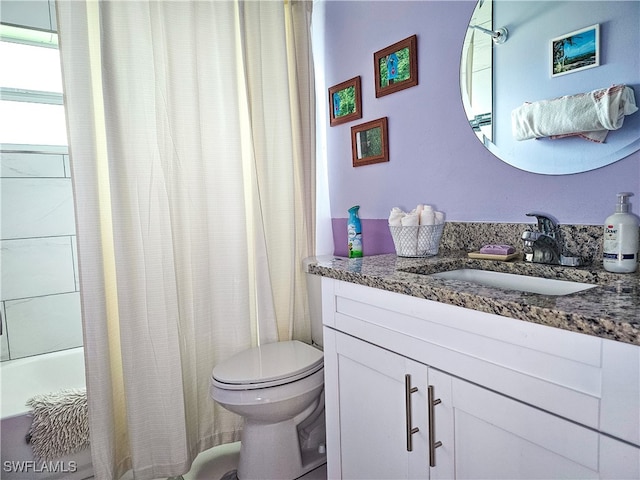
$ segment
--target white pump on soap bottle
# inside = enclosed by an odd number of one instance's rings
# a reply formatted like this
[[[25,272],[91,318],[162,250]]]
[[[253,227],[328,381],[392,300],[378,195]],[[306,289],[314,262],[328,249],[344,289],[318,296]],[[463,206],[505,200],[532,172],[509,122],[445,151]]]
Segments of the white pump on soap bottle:
[[[638,259],[639,237],[639,224],[638,217],[630,213],[631,206],[627,199],[634,194],[626,191],[617,195],[618,200],[615,213],[606,218],[604,225],[603,250],[603,267],[608,271],[618,273],[631,273],[636,271]]]

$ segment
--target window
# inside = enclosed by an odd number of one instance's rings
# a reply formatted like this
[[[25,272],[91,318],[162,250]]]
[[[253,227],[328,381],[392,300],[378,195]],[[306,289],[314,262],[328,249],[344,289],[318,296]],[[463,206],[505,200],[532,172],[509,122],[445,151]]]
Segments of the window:
[[[54,33],[0,25],[0,62],[3,67],[0,71],[0,142],[3,150],[27,149],[23,145],[32,145],[62,147],[67,145],[66,125],[62,91],[62,80],[59,53],[57,45],[57,35]]]

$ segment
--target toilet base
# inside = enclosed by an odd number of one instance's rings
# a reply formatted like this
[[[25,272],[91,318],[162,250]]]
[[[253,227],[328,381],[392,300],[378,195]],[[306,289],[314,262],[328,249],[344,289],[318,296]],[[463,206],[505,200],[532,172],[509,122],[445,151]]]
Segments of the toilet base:
[[[302,450],[298,426],[294,419],[268,425],[262,423],[249,421],[245,419],[245,423],[242,434],[240,455],[237,473],[238,480],[263,480],[268,479],[293,480],[326,463],[326,456],[323,434],[320,442],[306,442]],[[317,422],[317,428],[324,433],[324,408],[318,417]],[[305,429],[310,430],[308,425]]]

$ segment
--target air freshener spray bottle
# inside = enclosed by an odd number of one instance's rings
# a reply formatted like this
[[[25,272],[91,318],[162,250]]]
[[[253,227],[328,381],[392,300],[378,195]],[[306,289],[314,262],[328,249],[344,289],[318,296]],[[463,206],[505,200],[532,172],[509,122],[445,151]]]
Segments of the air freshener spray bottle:
[[[637,217],[630,213],[631,206],[627,199],[634,193],[624,192],[617,195],[618,200],[615,213],[605,219],[604,227],[603,250],[603,266],[607,271],[619,273],[632,273],[637,269],[639,241],[639,222]]]
[[[362,234],[361,223],[358,215],[358,211],[360,207],[357,205],[352,207],[348,210],[349,214],[347,227],[348,245],[348,254],[349,258],[363,257],[362,240]]]

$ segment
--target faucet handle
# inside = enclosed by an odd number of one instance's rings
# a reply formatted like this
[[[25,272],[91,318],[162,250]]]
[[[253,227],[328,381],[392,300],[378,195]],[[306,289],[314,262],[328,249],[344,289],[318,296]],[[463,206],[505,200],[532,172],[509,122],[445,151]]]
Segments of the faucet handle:
[[[537,218],[537,223],[538,231],[550,237],[555,238],[557,237],[558,229],[558,224],[556,220],[551,216],[547,214],[535,212],[531,212],[526,214],[526,216],[535,217]]]
[[[534,242],[539,238],[542,233],[537,231],[527,230],[522,233],[521,237],[525,242],[529,242],[533,243]]]

